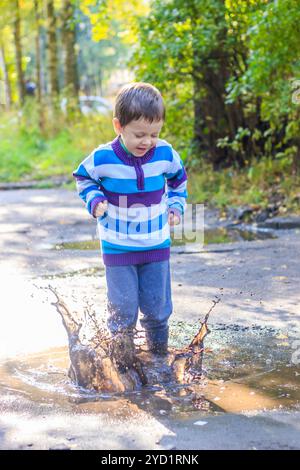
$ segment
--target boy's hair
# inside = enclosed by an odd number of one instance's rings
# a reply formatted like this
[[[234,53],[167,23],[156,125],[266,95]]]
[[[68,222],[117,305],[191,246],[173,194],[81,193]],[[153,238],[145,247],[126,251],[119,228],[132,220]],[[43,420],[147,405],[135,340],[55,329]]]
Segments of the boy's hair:
[[[151,123],[155,121],[165,120],[165,106],[161,95],[158,89],[149,83],[139,82],[133,82],[122,87],[117,96],[116,99],[114,111],[114,117],[118,118],[122,127],[124,127],[133,120],[137,120],[143,118]]]

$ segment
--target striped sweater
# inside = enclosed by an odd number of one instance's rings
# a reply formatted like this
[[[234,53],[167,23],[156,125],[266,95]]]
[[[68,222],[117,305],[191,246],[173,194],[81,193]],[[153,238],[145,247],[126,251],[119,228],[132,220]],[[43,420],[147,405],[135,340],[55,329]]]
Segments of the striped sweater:
[[[171,242],[170,235],[170,227],[168,223],[168,214],[170,210],[178,215],[182,215],[186,207],[187,189],[187,175],[180,156],[166,140],[158,139],[156,146],[152,148],[141,157],[136,157],[128,152],[122,144],[118,135],[114,140],[95,149],[78,167],[73,173],[79,195],[86,205],[87,210],[93,217],[96,205],[103,200],[108,200],[108,210],[97,221],[104,264],[109,265],[121,265],[138,264],[169,259]]]

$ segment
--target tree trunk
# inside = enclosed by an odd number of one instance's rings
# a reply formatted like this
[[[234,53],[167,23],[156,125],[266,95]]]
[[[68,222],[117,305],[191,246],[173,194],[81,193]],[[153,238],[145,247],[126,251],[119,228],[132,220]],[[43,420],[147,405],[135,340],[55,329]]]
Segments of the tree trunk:
[[[39,2],[38,0],[34,0],[35,22],[36,29],[35,40],[35,44],[36,66],[36,74],[37,96],[37,100],[40,105],[41,105],[42,98],[41,81],[41,57],[40,36],[40,19]]]
[[[228,145],[218,146],[218,140],[227,137],[230,143],[235,139],[239,128],[246,128],[253,132],[260,119],[260,107],[258,106],[256,112],[246,118],[244,114],[244,104],[239,97],[233,104],[226,104],[226,87],[233,67],[232,62],[238,63],[237,51],[228,45],[228,37],[227,24],[225,18],[226,11],[223,0],[219,0],[220,7],[215,21],[219,28],[217,42],[217,48],[211,48],[205,56],[199,51],[197,33],[197,24],[196,19],[204,13],[195,5],[191,16],[194,34],[193,43],[193,66],[192,77],[194,85],[194,136],[195,154],[206,158],[212,165],[215,170],[236,164],[242,167],[255,152],[255,145],[251,137],[246,135],[238,142],[239,146],[237,150]]]
[[[41,56],[40,33],[41,29],[40,24],[40,9],[39,0],[34,0],[35,24],[36,28],[35,41],[36,68],[36,76],[37,92],[37,96],[39,119],[39,127],[42,132],[45,128],[45,117],[42,96],[41,70]]]
[[[293,119],[298,124],[297,128],[299,132],[295,132],[296,135],[288,142],[288,146],[294,146],[296,151],[295,152],[293,156],[292,167],[292,173],[293,175],[297,180],[300,176],[300,137],[299,133],[300,113],[300,107],[298,102],[298,106],[290,116],[290,119]]]
[[[12,102],[11,89],[11,85],[8,70],[6,58],[4,45],[2,41],[0,43],[0,66],[2,70],[4,79],[4,104],[6,108],[6,109],[10,109],[11,104]]]
[[[210,55],[204,62],[197,49],[194,49],[193,81],[194,87],[194,139],[196,151],[196,155],[205,155],[208,161],[212,163],[215,168],[228,159],[228,150],[217,146],[218,139],[228,135],[229,125],[227,114],[224,102],[225,92],[225,85],[228,74],[225,59],[221,58],[216,58],[213,52]],[[219,61],[217,70],[209,63]],[[218,49],[218,56],[220,52]]]
[[[53,104],[57,98],[59,93],[58,70],[57,48],[56,29],[56,20],[54,8],[54,0],[46,0],[47,12],[47,38],[48,60],[49,81],[50,87],[50,95]]]
[[[18,82],[19,100],[22,105],[25,99],[25,83],[23,70],[22,65],[22,55],[21,32],[21,28],[20,11],[19,0],[14,0],[14,20],[13,24],[14,34],[14,39],[16,58],[17,82]]]
[[[228,59],[226,50],[224,46],[226,42],[227,31],[224,18],[225,12],[224,1],[221,0],[219,13],[218,24],[225,24],[219,31],[218,38],[218,48],[212,49],[208,51],[206,57],[199,49],[197,31],[197,18],[203,13],[201,9],[199,11],[197,4],[192,5],[191,17],[193,34],[192,48],[193,52],[193,65],[192,76],[194,88],[194,142],[195,152],[197,156],[204,155],[209,162],[216,168],[227,160],[229,156],[228,148],[221,148],[217,146],[218,139],[225,137],[230,129],[225,102],[226,91],[225,89],[229,74]]]
[[[63,37],[63,41],[65,50],[64,73],[66,93],[70,100],[74,101],[74,105],[78,104],[79,83],[77,67],[76,48],[76,27],[74,15],[75,11],[74,3],[70,0],[63,0],[63,25],[62,29]]]

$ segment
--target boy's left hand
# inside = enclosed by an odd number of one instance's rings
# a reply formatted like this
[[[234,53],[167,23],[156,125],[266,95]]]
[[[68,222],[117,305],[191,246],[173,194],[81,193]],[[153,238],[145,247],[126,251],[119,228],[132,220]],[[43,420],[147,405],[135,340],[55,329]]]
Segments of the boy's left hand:
[[[180,217],[174,213],[173,212],[169,212],[168,218],[168,222],[170,226],[178,225],[180,222]]]

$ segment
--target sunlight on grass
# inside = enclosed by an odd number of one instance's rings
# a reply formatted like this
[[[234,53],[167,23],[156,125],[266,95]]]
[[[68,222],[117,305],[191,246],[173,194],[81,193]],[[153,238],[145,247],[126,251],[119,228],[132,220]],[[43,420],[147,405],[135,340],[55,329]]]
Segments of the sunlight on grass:
[[[288,211],[300,214],[300,177],[293,176],[291,171],[290,162],[263,158],[259,161],[253,161],[251,167],[237,170],[232,168],[224,169],[221,171],[213,171],[211,166],[203,163],[198,171],[189,174],[188,185],[189,203],[203,203],[223,209],[229,206],[254,205],[264,208],[273,203],[280,202],[280,213],[284,214]]]
[[[29,180],[38,180],[61,175],[71,176],[74,169],[91,151],[102,143],[111,140],[114,136],[110,117],[99,116],[87,117],[81,117],[79,122],[68,124],[61,122],[60,130],[54,133],[42,134],[37,127],[28,125],[25,118],[20,119],[16,115],[12,114],[0,120],[0,182],[9,182]]]

